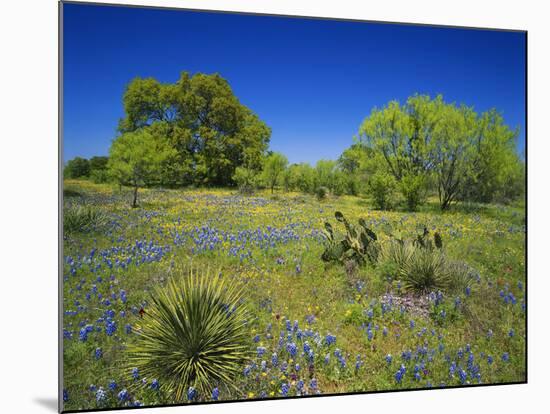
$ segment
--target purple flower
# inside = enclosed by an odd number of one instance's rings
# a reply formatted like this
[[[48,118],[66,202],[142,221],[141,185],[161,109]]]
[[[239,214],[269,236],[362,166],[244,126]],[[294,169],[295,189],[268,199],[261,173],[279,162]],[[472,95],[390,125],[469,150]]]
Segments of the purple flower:
[[[219,391],[218,387],[215,387],[212,391],[212,400],[217,401],[219,397]]]

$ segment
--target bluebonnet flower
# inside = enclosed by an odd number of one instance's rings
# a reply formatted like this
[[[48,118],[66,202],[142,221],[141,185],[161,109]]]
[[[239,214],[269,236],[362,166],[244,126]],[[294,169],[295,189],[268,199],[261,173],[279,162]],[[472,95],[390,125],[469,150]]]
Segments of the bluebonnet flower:
[[[286,397],[287,396],[290,389],[289,385],[285,383],[281,385],[281,394]]]
[[[464,384],[466,382],[467,378],[467,373],[463,369],[459,369],[458,371],[459,375],[459,378],[462,384]]]
[[[296,387],[298,391],[302,391],[304,387],[304,382],[303,380],[299,380],[296,384]]]
[[[508,362],[509,360],[509,355],[506,351],[505,353],[503,353],[502,357],[502,361],[504,362]]]
[[[118,394],[118,400],[122,402],[127,401],[129,397],[129,393],[128,393],[127,389],[122,389]]]
[[[85,342],[87,341],[88,337],[88,332],[86,328],[84,327],[80,329],[79,336],[80,341]]]
[[[260,341],[260,337],[259,335],[255,335],[255,337],[253,339],[254,342],[256,343]]]
[[[515,333],[513,329],[510,329],[509,333],[508,334],[508,335],[511,339],[513,337]]]
[[[95,357],[96,359],[100,359],[102,356],[103,355],[102,350],[99,346],[97,349],[96,347],[95,353]]]
[[[391,354],[387,354],[385,357],[385,359],[388,365],[390,365],[392,361],[392,356]]]
[[[335,343],[336,341],[336,336],[335,336],[331,334],[327,334],[325,338],[325,341],[328,346],[329,346]]]
[[[89,386],[89,390],[92,392],[95,392],[97,388],[94,384],[92,384]]]
[[[267,362],[264,360],[262,360],[260,366],[261,366],[261,370],[264,371],[266,370],[267,366]]]
[[[306,321],[308,324],[312,324],[315,320],[315,316],[313,315],[306,315]]]
[[[243,373],[246,377],[247,376],[249,375],[251,371],[251,367],[248,365],[244,368]]]
[[[273,366],[277,366],[278,364],[278,357],[276,353],[273,353],[271,358],[271,362]]]
[[[383,331],[382,332],[384,337],[386,337],[388,333],[388,329],[385,327],[383,327]]]
[[[157,379],[153,379],[150,386],[152,388],[150,389],[157,390],[159,389],[159,381]]]
[[[114,391],[117,387],[117,382],[116,384],[115,380],[111,380],[109,383],[108,388],[112,391]]]
[[[415,324],[414,320],[410,320],[409,326],[412,330],[415,326]]]
[[[112,321],[107,321],[106,326],[106,333],[108,336],[112,336],[112,334],[116,331],[117,325],[116,327],[116,322],[111,320]]]
[[[373,338],[374,334],[372,330],[371,329],[367,329],[367,337],[370,342]]]
[[[138,368],[133,368],[132,371],[132,376],[134,380],[137,380],[139,377],[139,372]]]
[[[420,381],[421,380],[421,376],[419,372],[415,372],[414,375],[414,377],[416,381]]]
[[[355,370],[358,371],[361,367],[363,364],[359,355],[357,355],[356,360],[355,366]]]
[[[126,292],[123,290],[121,290],[120,293],[120,299],[124,305],[127,301],[127,299]]]
[[[286,330],[290,332],[292,331],[292,326],[291,321],[287,319],[285,323],[286,325]]]
[[[218,387],[215,387],[212,391],[212,400],[217,401],[219,397],[219,391]]]
[[[132,332],[132,328],[131,324],[126,324],[125,326],[125,330],[126,334],[131,334]]]
[[[404,365],[402,364],[399,369],[396,373],[395,375],[395,379],[397,383],[401,383],[403,377],[406,371],[406,369]]]
[[[324,358],[325,365],[326,363],[327,365],[330,361],[330,354],[326,354]]]
[[[470,296],[471,292],[471,289],[468,285],[465,289],[465,292],[466,296]]]
[[[66,402],[70,399],[69,398],[68,391],[65,389],[63,389],[63,401]]]
[[[317,390],[318,385],[317,380],[316,378],[312,378],[310,382],[309,387],[314,390]]]
[[[107,397],[107,394],[105,390],[101,387],[97,390],[96,395],[96,401],[99,403],[103,402]]]
[[[493,357],[489,355],[488,357],[487,355],[487,360],[488,364],[492,364],[493,362]]]
[[[266,350],[266,348],[264,347],[257,347],[257,354],[258,358],[260,358],[265,354]]]
[[[493,332],[490,328],[487,333],[487,338],[489,338],[489,339],[493,337]]]
[[[189,401],[193,401],[195,399],[197,392],[195,388],[190,386],[187,392],[187,397]]]
[[[301,267],[298,263],[298,265],[296,265],[295,270],[297,274],[300,274],[301,272]]]
[[[287,352],[293,357],[295,357],[297,353],[297,349],[296,344],[292,342],[287,344]]]

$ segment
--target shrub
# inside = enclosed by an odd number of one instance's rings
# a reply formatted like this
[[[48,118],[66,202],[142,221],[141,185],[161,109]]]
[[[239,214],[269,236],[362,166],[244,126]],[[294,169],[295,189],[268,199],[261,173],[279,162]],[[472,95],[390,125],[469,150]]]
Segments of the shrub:
[[[414,245],[407,241],[395,240],[389,240],[384,246],[382,250],[382,254],[384,262],[388,262],[393,263],[397,266],[397,270],[401,269],[410,259],[413,254],[415,250]]]
[[[63,215],[63,224],[64,232],[68,233],[77,232],[87,232],[96,230],[107,223],[108,219],[107,216],[97,209],[90,207],[84,207],[79,205],[77,206],[71,206],[64,208]]]
[[[464,292],[466,288],[470,288],[476,282],[478,275],[475,269],[474,269],[466,263],[461,261],[448,261],[446,264],[449,277],[449,289],[456,292]]]
[[[250,169],[242,167],[237,167],[233,176],[233,179],[236,183],[238,187],[241,194],[248,195],[253,194],[257,187],[259,182],[259,176],[257,171]]]
[[[128,350],[129,360],[133,367],[137,367],[146,377],[157,378],[162,385],[176,401],[181,401],[189,387],[193,387],[199,392],[199,398],[209,396],[215,386],[233,386],[234,379],[241,371],[243,362],[250,356],[247,326],[247,312],[242,302],[242,289],[233,283],[228,283],[220,277],[191,271],[184,277],[170,280],[166,288],[156,288],[152,295],[152,302],[144,315],[142,325],[137,331],[138,339]]]
[[[445,290],[450,287],[451,283],[450,277],[445,257],[440,250],[434,250],[419,248],[415,248],[413,253],[400,269],[400,276],[403,283],[403,287],[407,290],[419,293],[426,293],[436,290]]]
[[[392,208],[393,196],[396,184],[394,177],[385,173],[378,172],[371,176],[368,182],[368,190],[373,199],[376,208],[383,210]]]
[[[425,181],[423,177],[419,175],[407,175],[402,177],[399,184],[399,188],[401,193],[405,199],[407,207],[409,211],[416,211],[419,205],[423,203],[425,195]]]
[[[329,193],[329,189],[327,187],[321,186],[316,189],[315,193],[318,200],[322,200],[326,199]]]

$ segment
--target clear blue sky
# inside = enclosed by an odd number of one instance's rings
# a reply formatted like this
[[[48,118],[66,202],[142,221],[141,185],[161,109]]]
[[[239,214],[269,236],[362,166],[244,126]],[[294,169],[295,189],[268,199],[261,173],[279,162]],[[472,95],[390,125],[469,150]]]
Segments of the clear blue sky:
[[[115,137],[118,119],[123,116],[122,95],[127,84],[134,77],[154,77],[163,82],[176,82],[181,71],[219,73],[228,80],[235,94],[272,128],[271,149],[285,153],[291,162],[314,162],[323,158],[335,159],[351,144],[361,122],[375,106],[381,106],[393,99],[403,100],[416,92],[434,95],[442,93],[446,101],[464,103],[482,112],[494,106],[502,113],[507,124],[521,129],[517,150],[523,151],[525,143],[525,35],[521,33],[291,18],[100,6],[64,4],[64,160],[79,156],[107,155],[111,140]]]

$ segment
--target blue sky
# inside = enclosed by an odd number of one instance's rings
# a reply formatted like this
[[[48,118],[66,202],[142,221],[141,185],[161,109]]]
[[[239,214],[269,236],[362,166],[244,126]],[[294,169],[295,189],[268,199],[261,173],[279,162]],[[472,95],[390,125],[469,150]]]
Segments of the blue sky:
[[[135,8],[64,4],[64,161],[77,156],[107,155],[119,119],[123,116],[122,96],[127,83],[135,77],[153,77],[163,82],[176,82],[181,71],[212,73],[217,72],[227,79],[236,95],[272,128],[271,149],[285,153],[291,162],[315,162],[320,159],[335,159],[351,144],[361,122],[375,106],[379,107],[394,99],[402,101],[416,92],[433,95],[441,93],[448,102],[465,103],[480,112],[495,107],[502,113],[507,124],[520,129],[518,149],[522,153],[525,143],[525,35],[521,33],[291,18]]]

